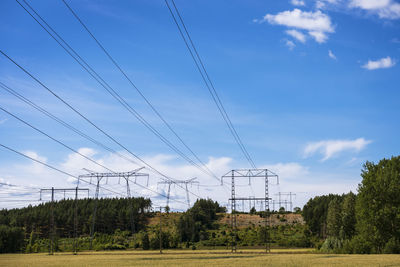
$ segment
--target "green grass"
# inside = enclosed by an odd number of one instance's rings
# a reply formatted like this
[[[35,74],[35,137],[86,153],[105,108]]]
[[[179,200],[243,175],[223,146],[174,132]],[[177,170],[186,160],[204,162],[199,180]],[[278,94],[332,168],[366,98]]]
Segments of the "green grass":
[[[73,255],[65,253],[57,253],[52,256],[45,254],[0,254],[0,266],[66,266],[70,267],[81,266],[93,266],[97,267],[106,266],[139,266],[143,267],[150,266],[227,266],[231,267],[238,266],[400,266],[400,255],[355,255],[317,254],[309,249],[279,249],[271,251],[273,253],[266,255],[260,250],[238,250],[238,253],[233,254],[226,250],[167,250],[162,254],[156,251],[129,251],[107,252],[83,252],[78,255]]]

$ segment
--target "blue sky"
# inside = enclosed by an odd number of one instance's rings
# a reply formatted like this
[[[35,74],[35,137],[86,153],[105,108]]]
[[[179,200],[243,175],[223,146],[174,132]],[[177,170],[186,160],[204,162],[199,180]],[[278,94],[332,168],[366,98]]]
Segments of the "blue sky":
[[[400,143],[398,136],[399,100],[400,3],[394,0],[214,1],[175,1],[232,121],[257,166],[270,168],[281,176],[280,185],[271,187],[271,194],[281,191],[297,192],[295,204],[301,207],[310,196],[331,192],[340,193],[356,190],[363,162],[397,155]],[[134,82],[185,141],[218,177],[233,168],[250,167],[235,143],[202,81],[163,1],[87,1],[67,1]],[[217,184],[216,180],[191,167],[151,133],[112,98],[13,0],[0,1],[0,30],[1,36],[0,49],[28,70],[54,91],[130,149],[176,179],[197,177],[202,185]],[[186,153],[184,149],[112,64],[72,15],[61,1],[29,1],[30,5],[130,104],[167,138]],[[97,167],[0,111],[0,139],[2,143],[76,175],[82,174],[82,167]],[[0,106],[24,119],[75,149],[116,170],[128,170],[137,167],[97,147],[52,121],[0,88]],[[122,150],[72,112],[4,57],[0,55],[0,81],[89,135],[117,150]],[[3,182],[34,187],[70,186],[74,180],[0,149],[0,178]],[[228,195],[221,187],[191,189],[198,194],[226,202]],[[244,196],[260,193],[256,181],[252,188],[244,186],[239,193]],[[161,192],[166,189],[156,186],[159,176],[151,173],[150,185]],[[160,199],[140,188],[134,188],[135,193]],[[172,193],[176,199],[183,198],[184,192],[176,187]],[[6,207],[22,205],[26,202],[0,204]],[[109,185],[123,192],[123,186]],[[4,198],[10,189],[3,186]],[[29,197],[36,200],[36,193]]]

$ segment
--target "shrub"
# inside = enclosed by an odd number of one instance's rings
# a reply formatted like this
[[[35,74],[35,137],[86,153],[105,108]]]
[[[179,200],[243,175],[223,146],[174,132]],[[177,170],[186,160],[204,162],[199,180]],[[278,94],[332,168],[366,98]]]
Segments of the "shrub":
[[[352,240],[348,240],[348,239],[343,242],[342,253],[351,254],[353,253],[353,245],[351,241]]]
[[[110,243],[108,243],[104,245],[103,248],[105,250],[124,250],[127,248],[123,245]]]
[[[150,244],[149,237],[147,232],[146,232],[141,236],[142,248],[144,250],[146,250],[150,249]]]
[[[398,239],[397,241],[394,237],[390,239],[389,240],[385,245],[384,250],[383,252],[387,254],[396,254],[400,253],[400,244]]]
[[[362,237],[358,235],[356,237],[355,235],[351,241],[351,244],[350,244],[353,249],[353,253],[358,254],[367,254],[371,253],[372,247],[372,243],[366,240]]]
[[[328,237],[321,246],[320,251],[326,253],[337,253],[341,251],[343,243],[342,240],[339,239],[335,237]]]

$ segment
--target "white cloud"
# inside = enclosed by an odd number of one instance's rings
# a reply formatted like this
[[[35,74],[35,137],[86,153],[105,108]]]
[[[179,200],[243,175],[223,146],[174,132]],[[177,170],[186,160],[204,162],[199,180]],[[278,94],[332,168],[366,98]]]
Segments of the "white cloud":
[[[325,7],[325,3],[322,1],[316,1],[316,4],[315,5],[317,9],[323,9]]]
[[[311,36],[315,39],[315,41],[319,43],[323,43],[326,42],[327,38],[328,38],[326,34],[323,32],[314,31],[310,31],[309,34]]]
[[[284,11],[279,13],[275,15],[268,14],[264,16],[264,20],[272,24],[277,24],[311,31],[334,32],[333,28],[331,24],[330,17],[320,11],[311,12],[302,11],[298,9],[294,9],[293,11]]]
[[[280,178],[284,180],[289,179],[295,179],[299,177],[303,177],[308,174],[309,174],[309,168],[295,162],[291,162],[287,163],[278,163],[270,165],[266,165],[262,168],[266,168],[274,172],[279,175]]]
[[[380,9],[388,6],[391,2],[391,0],[351,0],[350,2],[350,6],[353,7],[358,7],[364,9],[371,10]]]
[[[338,59],[336,57],[330,49],[328,52],[329,57],[335,60]]]
[[[369,70],[372,70],[384,68],[388,68],[392,67],[396,64],[395,60],[394,60],[388,56],[389,57],[382,58],[378,60],[372,61],[374,60],[370,60],[365,64],[362,67]]]
[[[1,119],[0,122],[0,124],[2,124],[6,122],[8,120],[6,119]]]
[[[316,4],[316,8],[319,9],[325,8],[327,4],[333,5],[338,4],[340,0],[317,0],[315,6]]]
[[[289,40],[286,40],[286,45],[290,50],[294,50],[292,49],[296,46],[293,41]]]
[[[305,43],[306,39],[306,36],[301,32],[293,29],[291,30],[287,30],[286,33],[294,38],[299,41],[303,43]]]
[[[280,184],[276,186],[276,180],[270,179],[269,193],[272,198],[277,199],[276,192],[297,192],[293,206],[302,206],[307,202],[309,197],[326,193],[346,193],[352,185],[355,189],[359,180],[342,173],[315,173],[308,167],[296,162],[280,162],[261,165],[278,174],[280,179]],[[225,205],[231,193],[227,184],[221,187],[219,178],[233,168],[232,158],[226,157],[209,157],[206,166],[215,173],[218,179],[206,175],[193,166],[186,164],[180,164],[176,162],[177,157],[173,155],[159,154],[151,156],[143,157],[151,166],[176,179],[185,179],[196,177],[202,186],[198,188],[195,184],[188,189],[203,198],[209,197]],[[32,172],[32,164],[28,160],[25,165],[0,165],[1,180],[5,180],[13,184],[30,185],[33,181],[35,187],[68,187],[75,186],[76,180],[73,178],[44,167],[40,172]],[[116,171],[126,171],[134,169],[138,166],[114,154],[102,154],[92,148],[80,148],[79,152],[86,155]],[[60,162],[51,162],[52,165],[75,175],[83,174],[82,167],[89,167],[86,159],[70,153]],[[238,179],[236,191],[237,196],[264,196],[265,185],[263,178],[251,180],[251,186],[248,185],[248,179]],[[9,189],[7,192],[11,198],[32,200],[32,202],[16,203],[0,203],[0,208],[20,207],[29,203],[35,204],[39,197],[37,191],[32,194],[30,189],[23,192],[19,189]],[[136,184],[131,183],[131,191],[133,196],[151,197],[154,206],[165,205],[165,198],[138,185],[146,186],[146,180],[138,179]],[[105,191],[105,188],[118,192],[125,196],[127,187],[121,181],[109,179],[108,184],[104,178],[101,184],[100,197],[114,197],[119,195]],[[177,186],[171,186],[171,209],[186,209],[186,195],[185,190]],[[165,195],[168,187],[156,184],[160,181],[160,176],[147,169],[141,170],[150,174],[149,188]],[[90,188],[90,196],[93,197],[95,191],[94,180],[92,185],[81,182],[81,188]],[[30,155],[45,162],[47,160],[31,150]],[[89,166],[97,171],[103,171],[99,166]],[[191,204],[195,201],[196,197],[190,194]],[[134,160],[131,156],[122,152],[118,152],[125,156]],[[62,199],[64,195],[56,195],[56,199]],[[49,200],[50,198],[47,194],[42,200]],[[299,191],[307,191],[306,196]],[[29,193],[25,196],[20,193]],[[75,197],[72,194],[66,197]]]
[[[393,3],[388,6],[388,7],[378,10],[378,14],[380,18],[391,19],[399,19],[400,17],[400,4],[398,3]]]
[[[305,2],[301,0],[291,0],[291,4],[297,6],[305,6]]]
[[[380,18],[389,19],[396,19],[400,18],[400,4],[392,0],[351,0],[351,1],[349,5],[350,7],[363,9],[373,13],[377,13]]]
[[[327,160],[340,153],[344,151],[349,151],[358,152],[365,148],[365,147],[372,142],[363,138],[359,138],[354,140],[327,140],[316,142],[310,143],[305,147],[304,152],[304,157],[308,157],[318,152],[323,155],[322,161]]]
[[[195,186],[188,189],[202,197],[210,196],[221,203],[226,203],[230,192],[226,185],[223,187],[220,186],[220,177],[231,169],[232,158],[226,157],[221,157],[217,158],[211,157],[206,162],[206,166],[216,174],[217,179],[205,174],[195,167],[189,164],[181,164],[177,163],[177,157],[172,155],[158,154],[157,155],[141,157],[147,162],[156,169],[174,179],[182,180],[197,177],[198,181],[203,185],[213,185],[209,188],[201,187],[199,189]],[[10,166],[0,165],[0,172],[2,176],[12,183],[24,185],[29,184],[34,181],[36,187],[66,187],[75,186],[77,180],[73,177],[57,172],[37,163],[26,161],[27,163]],[[129,171],[138,168],[139,166],[129,161],[114,154],[101,154],[97,151],[91,148],[80,148],[78,151],[114,171]],[[94,171],[103,172],[110,172],[75,153],[70,153],[60,162],[50,162],[51,165],[76,176],[86,173],[82,168],[87,168]],[[147,178],[137,178],[137,184],[131,184],[131,191],[134,196],[142,196],[154,198],[155,205],[164,205],[166,200],[157,194],[138,185],[147,186]],[[171,207],[179,209],[186,209],[185,201],[186,195],[185,190],[178,186],[171,187]],[[101,185],[107,188],[120,193],[125,197],[126,191],[125,184],[114,179],[103,179]],[[156,188],[161,176],[147,168],[141,171],[150,174],[149,187],[161,193],[165,192],[160,188]],[[95,189],[95,182],[92,178],[92,184],[85,183],[91,180],[86,178],[86,182],[81,181],[81,186],[85,188],[90,188],[90,195],[93,196]],[[24,153],[43,162],[47,162],[46,158],[33,151],[28,151]],[[100,194],[102,197],[111,196],[121,196],[100,188]],[[135,158],[123,152],[119,153],[135,162]],[[196,197],[194,195],[190,195],[191,202],[195,201]],[[176,202],[172,199],[184,200],[183,203]],[[6,205],[10,205],[13,203],[4,203],[0,208]]]
[[[331,33],[334,32],[330,17],[319,10],[314,12],[310,11],[310,12],[303,11],[299,9],[295,9],[292,11],[284,11],[279,13],[275,15],[270,14],[266,14],[263,19],[263,21],[267,21],[268,23],[273,24],[285,26],[291,28],[306,30],[317,42],[321,43],[327,41],[327,33]]]

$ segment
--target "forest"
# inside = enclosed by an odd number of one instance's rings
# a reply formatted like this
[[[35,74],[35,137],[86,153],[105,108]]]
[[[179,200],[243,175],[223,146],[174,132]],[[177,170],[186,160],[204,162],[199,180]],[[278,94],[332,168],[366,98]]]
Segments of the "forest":
[[[296,209],[296,213],[301,214],[305,223],[287,223],[286,219],[290,213],[282,209],[278,212],[262,212],[250,211],[255,216],[275,216],[282,224],[272,226],[268,229],[263,225],[251,225],[239,228],[235,238],[239,247],[259,247],[265,245],[266,237],[273,247],[313,247],[324,253],[400,253],[400,157],[394,157],[390,159],[383,159],[376,164],[372,162],[366,162],[361,172],[362,180],[356,193],[351,192],[341,195],[333,194],[318,196],[310,199],[302,209]],[[98,250],[125,249],[158,249],[161,242],[163,248],[192,248],[229,247],[234,235],[229,225],[221,223],[219,219],[223,216],[233,216],[226,213],[226,209],[211,199],[198,199],[190,209],[181,213],[165,211],[162,215],[152,210],[151,200],[143,198],[99,199],[93,241],[93,249]],[[80,251],[90,249],[90,232],[94,203],[94,199],[81,199],[76,202],[72,200],[63,200],[55,202],[52,207],[50,203],[18,209],[0,210],[0,252],[44,252],[48,250],[50,212],[53,208],[57,251],[72,251],[74,235],[74,213],[77,206],[77,237]],[[160,224],[154,222],[155,216],[164,221]],[[131,217],[134,223],[132,228]]]

